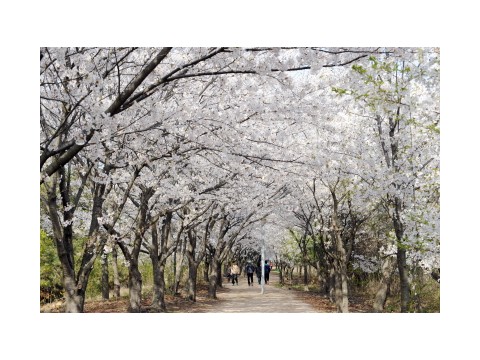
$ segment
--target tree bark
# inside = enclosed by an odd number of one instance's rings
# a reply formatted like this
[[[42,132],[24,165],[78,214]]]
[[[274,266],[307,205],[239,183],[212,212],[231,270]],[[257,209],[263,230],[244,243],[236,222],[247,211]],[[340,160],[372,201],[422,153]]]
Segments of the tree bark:
[[[128,311],[131,312],[137,313],[142,311],[141,299],[142,291],[142,277],[138,267],[139,257],[144,235],[147,229],[148,200],[152,197],[154,192],[152,188],[145,187],[141,189],[139,205],[139,213],[135,230],[135,236],[131,253],[128,254],[129,268],[129,304]],[[132,180],[134,179],[139,175],[141,168],[137,168],[133,176]]]
[[[347,265],[346,253],[338,224],[338,208],[339,202],[334,191],[331,191],[333,202],[332,225],[336,252],[334,260],[335,278],[335,300],[337,308],[337,311],[344,313],[348,313],[348,308],[349,304],[348,299]]]
[[[329,299],[332,303],[335,303],[335,272],[333,264],[333,259],[332,261],[328,267],[328,275],[327,288]]]
[[[76,289],[75,279],[70,276],[64,276],[63,284],[65,291],[65,313],[79,313],[83,312],[84,300],[84,294]]]
[[[160,263],[158,256],[150,256],[152,262],[153,270],[153,296],[152,303],[151,307],[153,311],[158,312],[166,312],[165,297],[165,284],[164,271],[165,265]]]
[[[401,293],[401,313],[408,312],[409,308],[410,298],[410,282],[408,278],[408,272],[406,262],[406,249],[397,249],[397,264],[399,272]]]
[[[142,277],[140,272],[138,268],[138,263],[135,261],[131,261],[129,268],[129,301],[128,312],[134,313],[138,313],[142,311],[141,301],[142,289]]]
[[[316,275],[320,293],[325,294],[327,294],[327,283],[326,279],[328,278],[328,273],[325,273],[325,267],[323,267],[321,261],[317,259],[316,266]]]
[[[407,258],[405,246],[403,242],[404,232],[404,227],[401,218],[402,208],[400,199],[395,198],[395,214],[393,218],[394,227],[397,240],[397,265],[399,272],[400,281],[401,301],[401,313],[408,312],[409,308],[410,298],[410,282],[408,276],[408,271],[406,259]]]
[[[217,260],[217,264],[216,268],[217,270],[216,279],[216,286],[221,288],[223,286],[222,281],[223,278],[222,273],[222,264],[221,262]]]
[[[113,293],[115,298],[118,299],[120,298],[120,284],[118,268],[117,248],[115,244],[112,250],[112,260],[113,276],[113,280],[114,286]]]
[[[101,257],[102,269],[102,278],[101,282],[102,294],[102,299],[105,300],[109,300],[109,281],[108,260],[108,254],[104,253],[103,253]]]
[[[71,221],[73,215],[73,211],[63,211],[63,220],[65,224],[63,226],[58,213],[57,194],[57,186],[59,186],[64,210],[66,205],[70,203],[69,188],[69,178],[70,174],[65,172],[65,170],[62,166],[60,173],[56,173],[52,175],[50,184],[45,184],[47,192],[47,207],[52,226],[55,243],[62,270],[65,301],[65,312],[69,312],[76,313],[83,312],[87,281],[95,259],[94,247],[86,248],[92,250],[93,254],[89,254],[89,262],[82,262],[79,274],[83,276],[77,276],[75,272],[75,266],[73,254],[73,236],[72,225],[67,223]],[[60,184],[58,184],[58,178],[61,176]]]
[[[390,286],[391,282],[395,269],[395,263],[392,257],[388,256],[384,261],[382,265],[381,274],[381,278],[379,287],[375,296],[373,307],[373,312],[379,313],[384,311],[385,304],[390,291]]]
[[[180,281],[183,271],[182,272],[184,262],[185,254],[185,239],[179,236],[178,241],[180,242],[180,246],[177,247],[180,249],[180,254],[176,250],[174,253],[175,260],[174,261],[174,282],[172,288],[174,294],[178,294],[179,292],[179,287]],[[180,259],[176,259],[178,253]]]
[[[203,278],[205,282],[209,283],[209,277],[210,261],[208,261],[205,257],[204,263],[203,274]]]
[[[154,277],[153,282],[153,296],[151,310],[158,312],[166,312],[165,295],[165,290],[166,288],[164,271],[168,257],[176,250],[176,246],[169,240],[171,237],[171,228],[172,212],[168,211],[163,222],[161,234],[161,238],[160,245],[158,239],[157,220],[154,221],[151,226],[152,234],[152,246],[148,248],[152,264]],[[179,237],[183,229],[183,223],[178,235]]]
[[[188,290],[188,300],[196,302],[197,281],[198,267],[205,255],[206,251],[209,232],[209,227],[213,217],[209,217],[206,223],[205,229],[202,241],[202,246],[198,254],[196,254],[197,242],[197,236],[195,232],[190,228],[187,234],[187,241],[185,253],[188,261],[189,269],[188,284],[187,282]]]
[[[305,263],[303,269],[304,273],[304,277],[303,282],[306,287],[308,284],[308,265],[306,264]]]
[[[212,259],[209,274],[209,285],[208,298],[215,299],[217,298],[216,294],[217,286],[218,266],[219,262]]]
[[[188,289],[188,298],[189,300],[194,302],[196,301],[197,285],[197,270],[198,266],[195,265],[190,263],[189,266],[189,270],[188,285],[187,283]]]

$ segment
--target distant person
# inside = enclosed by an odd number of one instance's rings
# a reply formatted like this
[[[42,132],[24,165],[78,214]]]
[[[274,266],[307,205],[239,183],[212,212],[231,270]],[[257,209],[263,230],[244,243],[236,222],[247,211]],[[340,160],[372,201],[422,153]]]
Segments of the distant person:
[[[265,261],[265,276],[264,274],[265,278],[265,284],[268,284],[269,282],[269,275],[271,268],[268,261],[269,260]]]
[[[231,266],[228,266],[227,273],[226,275],[228,279],[228,282],[232,281],[231,280]]]
[[[245,271],[247,275],[248,286],[253,286],[253,275],[255,271],[255,268],[251,261],[248,261],[246,266]]]
[[[258,280],[258,284],[261,284],[262,270],[260,261],[257,266],[255,271],[256,271],[257,278]]]
[[[233,285],[235,285],[235,282],[238,286],[238,275],[240,274],[240,270],[239,266],[235,263],[233,263],[231,269],[232,286]]]

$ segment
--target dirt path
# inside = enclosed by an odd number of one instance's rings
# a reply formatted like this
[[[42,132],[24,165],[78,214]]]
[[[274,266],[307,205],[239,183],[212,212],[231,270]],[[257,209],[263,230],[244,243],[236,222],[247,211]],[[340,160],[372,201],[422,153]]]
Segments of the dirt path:
[[[217,300],[207,298],[208,290],[206,286],[197,293],[197,302],[193,303],[189,301],[183,296],[166,295],[167,312],[176,313],[300,313],[335,312],[335,308],[328,300],[317,296],[312,302],[312,295],[307,292],[289,290],[275,286],[279,281],[278,274],[270,273],[270,284],[265,285],[265,292],[261,295],[261,287],[254,276],[254,286],[248,286],[246,277],[240,276],[238,285],[233,286],[225,280],[222,288],[217,288]],[[85,313],[126,313],[128,306],[128,298],[123,298],[119,300],[87,300],[85,306]],[[41,306],[41,312],[62,312],[62,301]],[[145,309],[149,307],[151,300],[148,295],[143,302]]]
[[[278,274],[272,273],[270,277],[270,283],[264,286],[264,294],[261,294],[261,287],[258,283],[256,277],[254,277],[254,286],[248,286],[246,277],[239,276],[239,285],[234,286],[230,283],[223,283],[224,291],[217,293],[218,301],[200,312],[225,313],[308,313],[317,312],[310,304],[306,303],[296,296],[294,292],[275,287],[274,284],[278,283]]]

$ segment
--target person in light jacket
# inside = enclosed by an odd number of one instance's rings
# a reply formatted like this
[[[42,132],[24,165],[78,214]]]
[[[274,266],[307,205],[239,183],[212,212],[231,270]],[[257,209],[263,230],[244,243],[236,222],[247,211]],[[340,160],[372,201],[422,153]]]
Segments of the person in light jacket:
[[[236,285],[234,284],[236,283],[238,287],[238,275],[240,274],[240,270],[239,266],[235,263],[233,263],[231,269],[232,285]]]

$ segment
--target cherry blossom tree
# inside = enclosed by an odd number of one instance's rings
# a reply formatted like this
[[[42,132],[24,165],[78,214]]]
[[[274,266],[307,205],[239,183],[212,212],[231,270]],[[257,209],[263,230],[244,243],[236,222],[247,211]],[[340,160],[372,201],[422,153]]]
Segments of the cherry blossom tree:
[[[209,296],[215,299],[223,262],[238,248],[260,249],[258,239],[266,238],[268,250],[281,249],[282,231],[296,226],[302,228],[304,267],[309,262],[317,268],[317,277],[330,289],[340,311],[348,311],[349,267],[362,262],[355,249],[359,233],[370,219],[385,210],[391,217],[397,243],[380,251],[396,251],[402,286],[402,311],[407,311],[410,287],[407,266],[439,267],[438,261],[438,54],[432,49],[337,48],[41,48],[41,134],[40,165],[43,208],[46,215],[42,222],[53,233],[62,265],[68,312],[82,312],[89,274],[98,255],[120,247],[129,267],[130,312],[141,311],[142,279],[138,264],[142,252],[149,255],[155,279],[151,311],[165,311],[164,295],[165,289],[164,270],[169,256],[186,256],[189,269],[189,298],[195,302],[197,270],[202,260],[209,260]],[[76,270],[72,243],[81,235],[87,239]],[[314,249],[314,259],[308,259],[307,240]],[[259,220],[267,218],[270,224],[259,231]]]

